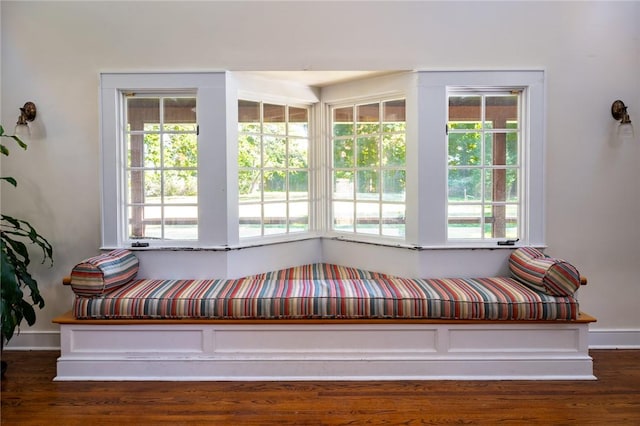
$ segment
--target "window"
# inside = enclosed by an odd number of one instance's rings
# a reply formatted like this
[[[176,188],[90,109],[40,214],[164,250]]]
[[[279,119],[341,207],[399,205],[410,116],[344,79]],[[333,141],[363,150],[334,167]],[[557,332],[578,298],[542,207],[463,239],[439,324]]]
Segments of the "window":
[[[309,108],[303,107],[245,100],[238,100],[238,181],[239,203],[239,238],[292,233],[309,231]]]
[[[519,228],[520,222],[521,165],[520,156],[522,139],[520,91],[501,92],[497,91],[475,92],[450,90],[448,96],[448,183],[448,240],[463,239],[517,239],[520,235]]]
[[[160,247],[208,247],[219,249],[254,244],[256,239],[286,241],[316,235],[419,248],[493,247],[503,239],[521,239],[519,244],[544,245],[544,71],[421,71],[398,73],[319,87],[313,87],[234,73],[109,73],[101,75],[102,247],[122,247],[137,243]]]
[[[407,216],[416,227],[407,233],[422,247],[493,247],[499,241],[519,239],[519,244],[544,245],[544,71],[447,71],[417,72],[417,145],[408,144],[406,156],[412,160],[408,173],[408,186],[417,196],[407,196]]]
[[[226,103],[226,73],[106,73],[101,75],[101,131],[102,191],[102,248],[109,248],[129,246],[134,243],[155,246],[208,246],[228,244],[228,224],[231,219],[223,195],[227,193],[228,149]],[[235,113],[230,119],[235,121]]]
[[[126,122],[123,138],[126,142],[125,192],[125,222],[127,226],[127,238],[133,240],[147,239],[166,240],[198,240],[198,189],[197,174],[198,158],[196,112],[196,99],[193,94],[169,94],[160,96],[142,93],[129,93],[124,95]]]
[[[394,99],[343,106],[331,107],[331,195],[332,227],[334,231],[395,237],[405,237],[406,136],[405,99]]]

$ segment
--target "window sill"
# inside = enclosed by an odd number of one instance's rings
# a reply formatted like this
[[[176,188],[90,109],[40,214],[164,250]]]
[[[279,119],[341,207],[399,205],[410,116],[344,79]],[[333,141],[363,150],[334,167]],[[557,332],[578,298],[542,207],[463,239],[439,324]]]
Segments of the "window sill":
[[[343,236],[337,236],[307,235],[296,238],[245,241],[235,245],[206,246],[164,245],[157,245],[145,247],[133,247],[129,246],[121,247],[101,247],[100,250],[106,251],[121,248],[125,248],[134,251],[189,251],[198,252],[203,251],[220,252],[224,252],[286,244],[295,243],[312,240],[324,240],[384,247],[418,251],[437,250],[498,250],[507,249],[511,250],[528,245],[527,244],[517,243],[513,245],[498,245],[497,242],[490,242],[466,244],[458,242],[457,243],[438,245],[418,245],[401,242],[395,242],[387,240],[375,241],[372,239],[366,239]],[[541,249],[545,249],[547,245],[534,245],[535,248]]]

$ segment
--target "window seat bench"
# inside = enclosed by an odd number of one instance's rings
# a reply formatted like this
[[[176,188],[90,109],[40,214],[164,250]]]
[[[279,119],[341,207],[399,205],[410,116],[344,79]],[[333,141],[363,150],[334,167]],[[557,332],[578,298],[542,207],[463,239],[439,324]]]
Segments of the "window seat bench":
[[[592,361],[588,354],[588,325],[596,319],[580,311],[574,292],[584,281],[570,264],[544,256],[531,248],[517,249],[510,257],[511,277],[427,279],[406,278],[329,264],[306,265],[235,279],[187,280],[136,279],[137,260],[131,252],[121,250],[89,259],[75,267],[68,281],[76,294],[72,311],[54,320],[61,327],[61,353],[56,380],[380,380],[403,379],[593,379]]]

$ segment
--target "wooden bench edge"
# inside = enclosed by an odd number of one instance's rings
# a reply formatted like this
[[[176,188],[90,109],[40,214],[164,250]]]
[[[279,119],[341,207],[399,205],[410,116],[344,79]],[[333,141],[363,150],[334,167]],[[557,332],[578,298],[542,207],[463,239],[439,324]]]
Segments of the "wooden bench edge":
[[[181,319],[76,319],[71,311],[52,319],[52,323],[63,324],[108,325],[142,325],[165,324],[273,324],[397,324],[497,324],[529,324],[536,323],[541,324],[576,323],[586,323],[597,322],[596,318],[581,311],[576,320],[467,320],[445,319],[328,319],[191,319],[187,318]]]

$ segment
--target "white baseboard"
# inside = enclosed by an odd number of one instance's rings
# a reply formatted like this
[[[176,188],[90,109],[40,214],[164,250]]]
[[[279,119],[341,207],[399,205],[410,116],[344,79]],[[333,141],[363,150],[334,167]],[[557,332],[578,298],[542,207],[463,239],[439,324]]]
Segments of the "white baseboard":
[[[640,329],[628,329],[620,330],[611,329],[607,330],[590,330],[588,340],[590,349],[640,349]],[[10,342],[6,345],[6,350],[24,351],[35,350],[60,350],[60,331],[36,331],[26,330],[14,336]]]
[[[60,331],[40,331],[24,330],[19,333],[14,335],[10,341],[5,346],[5,350],[25,351],[36,350],[60,350]]]
[[[590,330],[589,335],[589,349],[640,349],[640,330],[627,329],[625,330]]]

